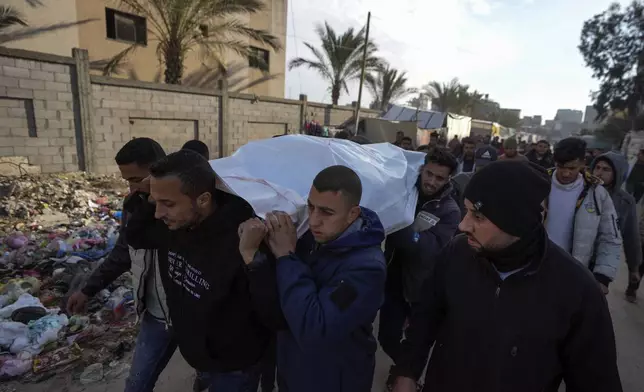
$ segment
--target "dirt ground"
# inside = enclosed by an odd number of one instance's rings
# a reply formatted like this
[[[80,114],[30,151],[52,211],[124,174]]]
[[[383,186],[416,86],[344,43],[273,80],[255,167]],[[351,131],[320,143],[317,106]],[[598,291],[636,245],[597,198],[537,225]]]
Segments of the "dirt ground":
[[[617,343],[618,361],[624,392],[644,392],[644,289],[641,294],[641,300],[639,304],[630,304],[624,300],[624,290],[627,279],[627,268],[621,268],[618,278],[611,286],[611,291],[608,298],[613,320]],[[72,381],[70,376],[64,376],[56,378],[37,384],[27,384],[9,383],[0,387],[0,392],[122,392],[126,375],[123,376],[111,382],[102,382],[84,386],[76,381]],[[182,360],[181,355],[177,352],[159,379],[155,391],[162,392],[191,391],[194,375],[194,371]],[[384,384],[390,364],[389,358],[379,350],[372,392],[380,392],[384,390]]]

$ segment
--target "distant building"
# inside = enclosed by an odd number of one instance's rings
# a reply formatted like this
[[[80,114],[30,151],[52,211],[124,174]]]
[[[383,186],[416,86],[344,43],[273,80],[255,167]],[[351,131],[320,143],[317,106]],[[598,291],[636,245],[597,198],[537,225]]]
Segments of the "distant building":
[[[589,105],[587,105],[585,111],[583,123],[583,127],[590,130],[593,130],[599,127],[599,123],[596,119],[598,114],[596,110],[593,106]]]
[[[513,109],[501,108],[500,110],[505,113],[505,114],[514,116],[518,118],[520,118],[521,114],[521,109]]]
[[[487,120],[496,119],[501,109],[499,103],[489,100],[482,100],[475,105],[472,111],[472,118]]]
[[[521,122],[522,127],[526,127],[530,128],[535,127],[541,127],[542,123],[542,116],[540,115],[536,115],[534,116],[524,116]]]
[[[567,109],[558,109],[554,120],[567,123],[572,123],[581,124],[583,117],[583,112],[579,110]]]

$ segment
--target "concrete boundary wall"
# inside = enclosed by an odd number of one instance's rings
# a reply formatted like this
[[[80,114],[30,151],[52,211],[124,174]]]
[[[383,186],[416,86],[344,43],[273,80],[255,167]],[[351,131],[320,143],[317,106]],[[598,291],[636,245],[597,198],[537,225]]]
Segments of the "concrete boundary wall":
[[[81,170],[98,173],[115,173],[117,169],[113,157],[123,144],[135,137],[150,137],[156,139],[168,152],[177,151],[186,140],[200,139],[209,146],[212,158],[227,156],[249,141],[272,137],[276,134],[299,133],[306,121],[316,121],[323,125],[338,126],[353,116],[354,108],[309,102],[305,94],[296,100],[228,92],[224,81],[217,90],[137,81],[90,74],[88,51],[74,48],[70,57],[0,47],[0,174],[22,170],[32,172],[71,172]],[[379,112],[361,109],[361,117],[377,117]]]

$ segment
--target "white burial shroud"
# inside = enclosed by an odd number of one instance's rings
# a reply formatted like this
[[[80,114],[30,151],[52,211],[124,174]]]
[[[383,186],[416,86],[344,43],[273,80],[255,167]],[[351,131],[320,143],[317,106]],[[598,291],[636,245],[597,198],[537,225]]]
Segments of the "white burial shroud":
[[[425,154],[416,152],[405,151],[389,143],[362,145],[346,140],[323,138],[301,135],[290,135],[250,142],[239,149],[230,157],[209,161],[218,176],[218,188],[237,195],[248,201],[260,218],[270,211],[284,211],[294,219],[298,228],[298,235],[302,235],[308,228],[306,201],[313,179],[324,168],[335,165],[343,165],[352,168],[361,178],[363,190],[361,205],[377,213],[388,235],[413,223],[418,194],[415,185]]]

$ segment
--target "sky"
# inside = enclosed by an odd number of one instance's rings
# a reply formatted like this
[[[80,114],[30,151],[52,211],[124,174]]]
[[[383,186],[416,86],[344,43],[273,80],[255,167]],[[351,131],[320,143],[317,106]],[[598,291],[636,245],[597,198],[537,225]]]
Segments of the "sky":
[[[337,31],[343,32],[350,27],[360,28],[365,25],[368,11],[372,13],[370,34],[380,49],[379,54],[394,67],[407,72],[410,87],[420,87],[432,80],[446,82],[455,77],[500,103],[502,107],[522,109],[521,115],[541,115],[546,119],[552,119],[559,108],[584,110],[590,102],[589,93],[598,87],[577,48],[583,22],[608,8],[612,0],[342,0],[289,0],[286,52],[287,63],[295,57],[313,58],[309,51],[304,45],[305,41],[319,47],[319,40],[314,30],[316,24],[327,22]],[[298,68],[286,73],[286,98],[298,99],[300,93],[307,94],[309,101],[330,103],[328,84],[316,72],[303,68]],[[356,81],[350,85],[350,94],[343,93],[339,104],[347,104],[358,99],[358,85]],[[366,88],[363,92],[363,107],[368,106],[371,98]]]

